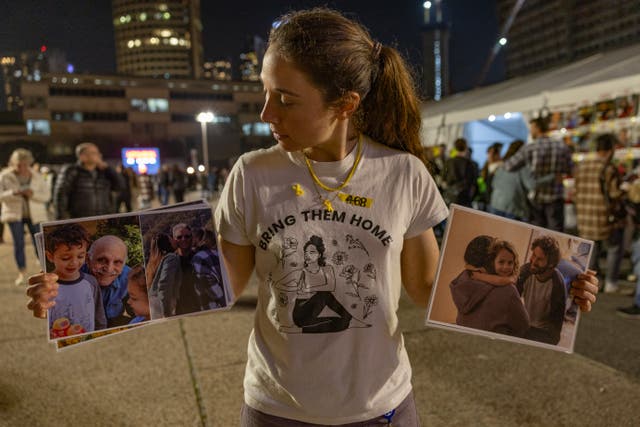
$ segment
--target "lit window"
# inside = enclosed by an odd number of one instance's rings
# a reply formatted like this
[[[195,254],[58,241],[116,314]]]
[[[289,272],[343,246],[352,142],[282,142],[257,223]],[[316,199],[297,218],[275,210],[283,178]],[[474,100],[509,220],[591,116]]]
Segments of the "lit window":
[[[27,125],[27,135],[50,135],[51,133],[50,122],[47,120],[27,120],[26,127]]]

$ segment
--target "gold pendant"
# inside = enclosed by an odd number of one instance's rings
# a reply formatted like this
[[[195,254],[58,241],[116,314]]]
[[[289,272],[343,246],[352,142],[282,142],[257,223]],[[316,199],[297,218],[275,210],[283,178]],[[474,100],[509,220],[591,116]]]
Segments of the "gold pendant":
[[[334,211],[334,210],[331,203],[332,202],[327,199],[323,200],[323,203],[326,208],[326,210],[330,212]]]

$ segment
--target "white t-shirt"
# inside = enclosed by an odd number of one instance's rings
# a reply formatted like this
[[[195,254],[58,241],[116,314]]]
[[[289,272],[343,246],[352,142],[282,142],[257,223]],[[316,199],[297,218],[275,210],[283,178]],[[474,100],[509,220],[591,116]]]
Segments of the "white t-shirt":
[[[400,256],[404,240],[416,236],[444,220],[448,212],[432,178],[420,160],[413,156],[374,142],[364,137],[362,157],[355,173],[340,195],[326,192],[315,185],[301,152],[290,153],[277,146],[243,155],[232,169],[216,210],[216,225],[223,238],[234,244],[256,246],[256,272],[260,283],[254,328],[248,343],[248,361],[244,378],[245,400],[250,407],[268,414],[310,423],[339,424],[363,421],[383,414],[398,406],[411,390],[411,370],[396,316],[401,289]],[[326,186],[336,187],[345,179],[355,161],[355,148],[345,159],[335,162],[312,162],[314,172]],[[318,195],[329,199],[334,210],[327,210]]]

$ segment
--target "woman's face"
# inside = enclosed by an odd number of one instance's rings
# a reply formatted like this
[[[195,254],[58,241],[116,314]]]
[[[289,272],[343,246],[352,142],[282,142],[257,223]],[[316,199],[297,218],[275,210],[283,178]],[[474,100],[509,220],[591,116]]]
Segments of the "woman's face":
[[[306,247],[304,255],[304,259],[306,263],[313,262],[317,262],[320,256],[319,252],[316,247],[312,244],[311,244]]]
[[[133,286],[128,287],[129,298],[127,302],[136,315],[139,316],[150,317],[148,297],[136,284],[132,284]]]
[[[267,50],[263,62],[261,77],[264,87],[265,101],[261,115],[262,121],[268,123],[275,138],[283,149],[287,151],[297,151],[314,147],[324,144],[336,143],[338,140],[336,128],[338,123],[338,114],[337,110],[326,105],[320,90],[310,83],[306,75],[289,62]]]
[[[494,264],[494,268],[496,272],[499,276],[511,276],[514,270],[515,258],[513,254],[509,251],[505,249],[501,249],[498,253],[495,259]]]
[[[23,176],[29,176],[30,174],[30,162],[26,161],[21,161],[16,164],[15,163],[14,169],[17,174]]]

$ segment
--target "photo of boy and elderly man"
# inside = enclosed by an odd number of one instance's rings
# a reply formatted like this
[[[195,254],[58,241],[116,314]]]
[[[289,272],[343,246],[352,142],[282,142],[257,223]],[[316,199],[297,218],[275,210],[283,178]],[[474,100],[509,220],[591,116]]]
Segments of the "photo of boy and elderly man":
[[[569,294],[572,280],[587,269],[592,242],[484,214],[479,214],[458,208],[452,212],[451,223],[436,286],[427,318],[430,323],[455,325],[459,327],[527,340],[533,343],[553,346],[563,351],[572,351],[578,311]]]
[[[165,213],[162,217],[150,214],[113,217],[83,221],[43,224],[44,246],[48,272],[57,274],[60,286],[55,304],[49,311],[49,339],[60,339],[101,330],[136,324],[156,319],[198,312],[227,306],[227,298],[225,294],[214,233],[211,229],[211,213],[210,208],[190,222],[183,221],[184,212],[177,219],[173,213]],[[147,235],[141,233],[146,223]],[[181,222],[171,223],[175,218]]]

